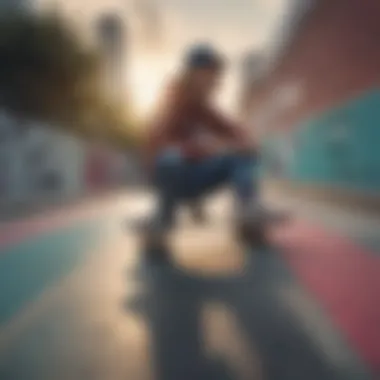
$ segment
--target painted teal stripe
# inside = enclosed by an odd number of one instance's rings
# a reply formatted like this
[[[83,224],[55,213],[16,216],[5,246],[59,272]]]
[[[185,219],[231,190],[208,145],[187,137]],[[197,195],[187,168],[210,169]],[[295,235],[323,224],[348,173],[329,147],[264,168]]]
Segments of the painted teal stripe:
[[[268,137],[264,145],[266,161],[263,167],[266,173],[273,174],[274,170],[272,162],[282,160],[279,155],[287,140],[291,140],[294,148],[294,160],[283,161],[281,176],[310,184],[327,185],[355,190],[376,191],[380,190],[380,90],[376,89],[367,93],[360,97],[344,104],[298,126],[294,130],[289,136],[283,136],[279,133]]]
[[[1,253],[0,260],[0,324],[6,322],[29,301],[35,298],[46,288],[68,274],[85,259],[93,247],[98,243],[102,235],[101,222],[81,223],[49,234],[40,236],[12,247]]]

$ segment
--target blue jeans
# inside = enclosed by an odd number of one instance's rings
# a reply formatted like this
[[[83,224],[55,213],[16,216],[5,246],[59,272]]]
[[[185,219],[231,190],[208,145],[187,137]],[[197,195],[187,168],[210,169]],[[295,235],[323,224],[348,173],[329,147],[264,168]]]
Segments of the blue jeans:
[[[257,195],[256,175],[255,170],[257,167],[257,157],[254,155],[232,154],[225,154],[216,156],[199,161],[194,161],[186,159],[176,150],[167,150],[158,157],[155,167],[154,184],[158,194],[158,222],[169,227],[174,224],[177,208],[182,204],[208,195],[224,186],[229,185],[233,188],[237,202],[243,206]]]

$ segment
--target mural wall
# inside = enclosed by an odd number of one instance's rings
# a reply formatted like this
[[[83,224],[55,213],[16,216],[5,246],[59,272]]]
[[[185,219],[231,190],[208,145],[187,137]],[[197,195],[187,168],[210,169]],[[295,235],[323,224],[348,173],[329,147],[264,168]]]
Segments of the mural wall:
[[[39,202],[70,199],[125,184],[126,178],[126,166],[127,156],[124,152],[115,150],[111,147],[84,141],[76,137],[51,127],[36,123],[21,125],[15,120],[7,116],[4,112],[0,112],[0,205],[22,202]]]
[[[301,124],[289,131],[275,131],[264,140],[264,169],[266,174],[273,177],[291,179],[299,182],[312,183],[320,185],[336,186],[344,188],[371,191],[380,191],[380,89],[368,92],[359,98],[342,105]]]

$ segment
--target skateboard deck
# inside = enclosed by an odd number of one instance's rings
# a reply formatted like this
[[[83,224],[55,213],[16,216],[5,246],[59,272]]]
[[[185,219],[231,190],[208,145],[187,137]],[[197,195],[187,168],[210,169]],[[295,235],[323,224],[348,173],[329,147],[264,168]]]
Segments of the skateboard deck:
[[[142,239],[143,248],[148,257],[161,259],[174,258],[172,257],[188,260],[192,257],[211,257],[219,254],[226,257],[237,257],[242,256],[246,252],[257,253],[264,248],[270,245],[268,234],[272,222],[269,220],[258,221],[245,228],[236,228],[232,220],[222,220],[211,220],[206,224],[200,225],[189,222],[181,223],[170,233],[163,237],[143,236]]]
[[[241,251],[257,252],[270,245],[269,233],[272,226],[286,222],[290,219],[289,213],[279,212],[278,214],[270,212],[263,217],[259,217],[251,223],[246,228],[237,228],[232,216],[232,213],[224,203],[210,202],[204,211],[207,216],[206,220],[199,223],[187,212],[180,214],[178,224],[174,230],[165,237],[158,237],[140,234],[143,251],[149,256],[161,258],[166,257],[176,257],[193,256],[200,252],[203,256],[215,251],[222,252],[226,251],[233,252],[238,256]]]
[[[206,225],[198,225],[190,224],[181,226],[171,235],[170,247],[169,251],[172,259],[189,273],[194,273],[198,275],[217,276],[231,276],[240,272],[244,269],[245,259],[245,248],[235,237],[232,227],[226,222],[218,221],[215,223],[210,222]]]
[[[157,242],[142,241],[142,251],[146,259],[161,262],[174,262],[187,271],[199,274],[212,275],[231,275],[240,270],[244,265],[244,260],[245,248],[237,239],[231,226],[226,223],[217,222],[204,225],[199,225],[191,223],[180,224],[177,228],[166,237],[164,242]]]

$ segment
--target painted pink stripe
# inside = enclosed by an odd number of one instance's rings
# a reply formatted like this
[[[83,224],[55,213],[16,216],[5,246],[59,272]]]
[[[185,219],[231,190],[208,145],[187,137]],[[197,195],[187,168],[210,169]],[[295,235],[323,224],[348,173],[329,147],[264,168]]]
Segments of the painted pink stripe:
[[[290,225],[274,233],[274,238],[284,251],[287,261],[303,283],[320,302],[335,323],[346,336],[348,340],[368,364],[376,371],[380,370],[380,260],[372,253],[347,239],[325,230],[318,226],[299,221],[296,221]]]
[[[65,209],[61,209],[41,215],[9,223],[0,229],[0,249],[2,249],[13,244],[19,243],[33,236],[53,231],[71,224],[72,222],[93,217],[99,213],[104,212],[104,202],[98,202],[101,204],[96,208],[88,204],[85,206],[72,206]]]

